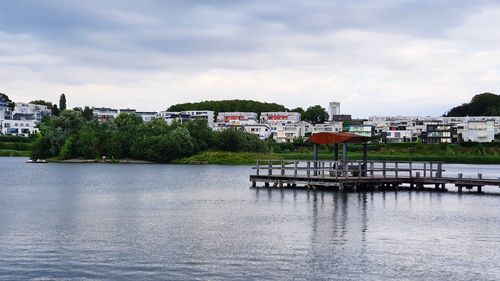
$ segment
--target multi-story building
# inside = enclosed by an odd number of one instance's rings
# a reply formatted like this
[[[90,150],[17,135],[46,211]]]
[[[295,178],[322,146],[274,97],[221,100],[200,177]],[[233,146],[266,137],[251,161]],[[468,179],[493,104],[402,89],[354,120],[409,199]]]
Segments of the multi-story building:
[[[325,123],[315,124],[314,127],[314,133],[325,132],[332,132],[336,133],[344,131],[343,130],[343,122],[329,121],[331,122]]]
[[[468,121],[466,126],[461,132],[463,141],[468,142],[492,142],[495,137],[495,128],[494,130],[495,120],[486,120],[484,121]]]
[[[437,144],[438,143],[458,143],[458,136],[457,127],[451,125],[439,124],[434,124],[432,125],[427,125],[426,131],[422,133],[421,138],[423,143]]]
[[[180,113],[185,114],[187,114],[191,116],[191,118],[199,118],[207,120],[207,123],[211,128],[214,124],[214,111],[204,110],[193,110],[189,111],[184,111]]]
[[[116,109],[102,107],[100,108],[94,108],[93,110],[93,114],[96,119],[100,122],[105,122],[111,119],[113,119],[117,117],[119,113],[120,112]]]
[[[348,132],[352,133],[366,137],[373,137],[374,135],[375,129],[374,131],[374,126],[370,125],[349,125],[348,130]]]
[[[188,121],[191,120],[191,115],[180,112],[174,112],[162,111],[157,114],[158,119],[159,118],[161,118],[165,120],[168,124],[172,124],[174,121],[183,123]]]
[[[382,140],[387,143],[397,143],[412,142],[413,140],[412,136],[412,132],[408,130],[389,130],[382,133]]]
[[[271,127],[267,124],[250,124],[248,125],[243,126],[243,130],[246,132],[257,135],[262,141],[271,137]]]
[[[219,112],[217,116],[217,120],[218,126],[224,125],[227,126],[240,126],[252,124],[257,124],[257,113],[251,112]]]
[[[38,126],[40,122],[39,120],[36,120],[32,114],[25,114],[17,113],[13,119],[5,120],[2,121],[2,134],[9,135],[25,136],[26,137],[39,131]]]
[[[260,118],[260,122],[272,125],[279,125],[292,124],[297,123],[301,121],[301,114],[298,112],[262,112]]]
[[[136,112],[136,114],[140,116],[143,120],[143,122],[149,122],[156,118],[157,118],[157,112]]]

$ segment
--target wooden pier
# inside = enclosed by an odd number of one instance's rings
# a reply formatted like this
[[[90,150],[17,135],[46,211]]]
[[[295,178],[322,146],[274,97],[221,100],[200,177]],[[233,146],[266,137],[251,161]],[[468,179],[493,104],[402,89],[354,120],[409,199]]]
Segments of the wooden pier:
[[[453,184],[458,188],[458,192],[462,192],[464,188],[469,190],[474,189],[479,193],[483,192],[483,187],[487,186],[500,187],[500,178],[483,178],[481,173],[474,177],[464,177],[461,173],[455,177],[443,176],[443,164],[439,162],[409,162],[369,161],[365,160],[361,161],[293,161],[259,160],[252,169],[256,172],[249,177],[253,188],[260,182],[264,187],[287,188],[301,187],[317,189],[318,188],[342,191],[364,191],[410,189],[430,189],[440,191],[447,191],[446,184]]]

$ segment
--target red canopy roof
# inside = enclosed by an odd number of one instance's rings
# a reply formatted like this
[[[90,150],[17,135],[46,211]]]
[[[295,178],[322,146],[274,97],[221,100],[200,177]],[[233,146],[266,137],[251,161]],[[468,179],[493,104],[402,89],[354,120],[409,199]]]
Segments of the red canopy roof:
[[[309,137],[309,141],[310,141],[317,144],[325,144],[346,143],[360,143],[365,142],[370,140],[372,138],[350,133],[340,133],[320,132],[322,133],[317,133],[312,135]]]

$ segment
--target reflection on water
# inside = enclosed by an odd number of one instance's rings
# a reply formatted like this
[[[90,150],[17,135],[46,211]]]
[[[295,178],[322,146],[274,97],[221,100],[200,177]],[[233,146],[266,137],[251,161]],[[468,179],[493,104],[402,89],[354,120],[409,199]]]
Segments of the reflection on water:
[[[294,279],[389,280],[498,280],[500,275],[498,246],[500,242],[500,196],[484,196],[421,192],[340,193],[306,190],[250,189],[248,179],[249,167],[239,166],[125,165],[25,165],[22,159],[0,158],[0,207],[0,280],[41,279],[108,279],[119,280],[200,279],[260,280],[264,279],[287,280]],[[481,171],[481,167],[471,166],[469,170]]]

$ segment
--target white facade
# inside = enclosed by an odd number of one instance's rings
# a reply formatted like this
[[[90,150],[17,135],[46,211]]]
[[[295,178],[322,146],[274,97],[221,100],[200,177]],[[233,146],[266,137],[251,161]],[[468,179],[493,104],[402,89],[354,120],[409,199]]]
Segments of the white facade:
[[[236,126],[241,126],[246,125],[257,124],[257,113],[251,112],[219,112],[217,116],[217,121],[218,125],[225,124],[223,125]]]
[[[157,118],[157,112],[136,112],[136,114],[140,116],[143,120],[143,122],[149,122],[156,118]]]
[[[206,119],[209,126],[212,127],[214,124],[214,111],[204,110],[193,110],[191,111],[184,111],[180,113],[191,115],[190,116],[193,118],[201,118]]]
[[[387,143],[396,143],[411,142],[413,138],[412,137],[412,132],[408,130],[390,130],[385,132],[386,134],[386,139]]]
[[[335,133],[342,132],[343,130],[343,122],[333,122],[332,120],[332,122],[317,124],[314,125],[314,133],[325,132],[331,132]]]
[[[254,124],[252,125],[247,125],[243,127],[245,132],[247,132],[253,134],[258,135],[261,140],[263,140],[267,139],[271,137],[271,127],[267,124]]]
[[[8,135],[12,135],[23,136],[27,137],[31,134],[38,132],[39,130],[37,127],[40,121],[32,119],[33,120],[3,120],[2,123],[2,134]]]
[[[299,122],[299,123],[279,125],[272,127],[273,138],[279,143],[289,142],[293,142],[294,139],[302,137],[305,137],[306,133],[311,133],[313,128],[312,124],[305,122]]]
[[[116,118],[118,115],[118,111],[117,109],[107,108],[93,108],[93,114],[96,119],[100,122],[104,122],[108,120]]]
[[[16,114],[23,115],[32,115],[35,120],[40,121],[41,121],[44,116],[50,116],[51,114],[51,110],[46,107],[48,106],[33,104],[18,102],[19,103],[15,103],[14,111],[12,113],[12,117],[16,115]]]
[[[274,125],[279,125],[292,124],[297,123],[301,121],[301,114],[297,112],[262,112],[260,118],[260,122],[263,123]]]
[[[466,126],[462,132],[462,137],[465,142],[491,142],[494,140],[495,132],[495,120],[488,120],[486,121],[468,121]]]
[[[329,105],[328,109],[329,119],[330,121],[334,121],[333,120],[334,115],[340,115],[340,102],[330,102]]]

